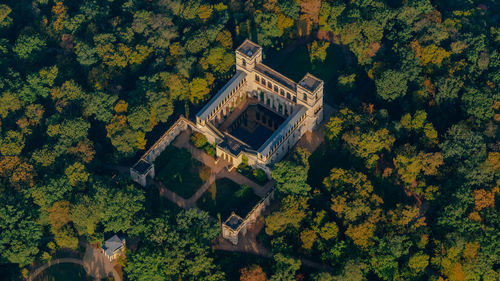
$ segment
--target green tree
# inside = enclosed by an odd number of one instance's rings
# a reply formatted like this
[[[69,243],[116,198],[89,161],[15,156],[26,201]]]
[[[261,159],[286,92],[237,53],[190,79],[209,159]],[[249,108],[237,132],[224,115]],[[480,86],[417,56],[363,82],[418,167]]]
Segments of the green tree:
[[[311,63],[323,62],[326,58],[327,54],[327,50],[330,44],[329,42],[323,42],[313,41],[308,47],[309,51],[309,55]]]
[[[82,183],[86,183],[87,182],[90,175],[86,170],[84,165],[78,162],[76,162],[69,166],[65,169],[65,173],[68,179],[70,184],[74,186]]]
[[[192,209],[185,211],[181,211],[176,217],[166,214],[162,217],[153,219],[146,224],[150,227],[141,233],[145,244],[137,251],[131,252],[128,256],[128,260],[125,270],[130,278],[134,280],[208,280],[212,281],[225,280],[224,274],[219,271],[213,260],[209,255],[210,243],[219,233],[219,227],[214,223],[210,221],[207,213]]]
[[[379,158],[379,154],[384,150],[389,151],[391,150],[392,146],[396,140],[394,136],[390,134],[390,132],[385,128],[374,130],[372,129],[365,133],[357,131],[351,131],[347,132],[342,135],[342,139],[346,142],[349,148],[353,154],[365,160],[366,167],[370,168],[374,167]]]
[[[21,59],[25,60],[30,58],[34,59],[36,54],[42,50],[46,46],[46,42],[37,35],[20,35],[17,39],[12,49],[15,54]]]
[[[195,78],[189,83],[189,87],[190,93],[189,100],[193,103],[199,103],[205,100],[207,95],[210,91],[211,90],[207,87],[209,86],[206,79],[201,78]]]
[[[387,101],[393,101],[402,96],[406,95],[408,87],[406,75],[402,72],[395,70],[390,69],[383,72],[380,76],[375,79],[375,82],[377,90],[377,94],[383,99]]]
[[[384,201],[374,191],[372,184],[363,173],[350,170],[346,170],[338,168],[334,168],[330,171],[330,175],[323,180],[324,185],[332,194],[332,202],[331,209],[342,219],[344,224],[347,228],[346,233],[354,242],[358,246],[365,248],[369,246],[373,238],[376,227],[376,223],[381,220],[381,211],[380,207]]]
[[[20,132],[14,131],[8,131],[3,138],[0,139],[0,152],[2,155],[9,156],[19,155],[23,149],[25,145],[24,135]]]
[[[277,190],[286,195],[290,194],[295,195],[305,195],[311,188],[306,181],[307,179],[308,169],[302,165],[292,162],[288,161],[284,161],[276,164],[272,172],[272,177],[277,183]]]
[[[0,200],[3,204],[0,204],[0,255],[2,259],[1,263],[9,262],[12,263],[17,263],[21,265],[27,265],[33,262],[39,251],[38,245],[42,236],[42,228],[36,221],[36,213],[33,208],[23,197],[18,194],[3,190],[0,194]]]
[[[298,229],[302,220],[307,216],[307,211],[309,207],[308,202],[307,204],[308,199],[304,197],[296,197],[289,195],[281,200],[281,204],[279,210],[274,212],[265,219],[266,225],[265,231],[268,235],[272,235],[275,233],[279,233],[283,231],[290,226],[296,229]]]
[[[293,258],[285,256],[279,253],[274,255],[275,265],[275,273],[270,277],[269,281],[291,281],[295,280],[295,276],[296,272],[300,269],[301,265],[301,261]]]

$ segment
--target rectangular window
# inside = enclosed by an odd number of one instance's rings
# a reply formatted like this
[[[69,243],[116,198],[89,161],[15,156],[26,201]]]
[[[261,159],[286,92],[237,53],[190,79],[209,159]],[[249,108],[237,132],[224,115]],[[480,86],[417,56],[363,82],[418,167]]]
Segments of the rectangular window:
[[[303,96],[303,100],[306,101],[307,101],[307,96],[305,93]]]
[[[278,88],[275,84],[274,89],[274,90],[277,94],[278,91]]]
[[[261,83],[264,85],[266,85],[266,83],[265,79],[261,78]]]
[[[267,85],[269,89],[272,89],[272,83],[270,82],[268,82]]]
[[[258,82],[260,82],[260,79],[258,75],[255,75],[255,80]]]
[[[283,97],[284,95],[284,90],[282,89],[280,89],[280,93]]]
[[[260,99],[263,103],[264,101],[264,92],[261,91],[260,94]]]
[[[296,96],[293,96],[293,102],[296,102],[297,100]]]
[[[291,96],[289,92],[287,92],[287,98],[290,99],[291,99]]]
[[[270,99],[268,98],[266,102],[267,105],[270,106]]]

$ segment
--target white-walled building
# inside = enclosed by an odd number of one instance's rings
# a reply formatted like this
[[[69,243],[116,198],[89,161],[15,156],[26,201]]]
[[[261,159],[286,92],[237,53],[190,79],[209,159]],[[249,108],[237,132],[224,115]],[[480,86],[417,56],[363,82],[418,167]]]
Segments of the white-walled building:
[[[275,71],[262,63],[262,47],[246,39],[236,50],[236,73],[232,78],[202,109],[196,116],[196,127],[212,142],[217,143],[216,155],[235,166],[241,164],[243,155],[247,158],[250,165],[268,170],[267,166],[277,161],[289,152],[304,133],[314,130],[323,119],[323,81],[308,73],[297,83]]]

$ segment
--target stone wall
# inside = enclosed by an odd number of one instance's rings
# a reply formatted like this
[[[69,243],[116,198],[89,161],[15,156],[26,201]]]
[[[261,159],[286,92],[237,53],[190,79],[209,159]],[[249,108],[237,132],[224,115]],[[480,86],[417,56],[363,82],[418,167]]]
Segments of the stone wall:
[[[239,234],[245,235],[248,227],[252,224],[256,222],[257,218],[265,211],[267,206],[271,205],[271,201],[274,197],[274,193],[275,189],[274,188],[264,196],[254,207],[247,215],[242,222],[238,228],[235,231],[224,222],[222,225],[222,234],[223,238],[227,239],[235,245],[238,243],[238,238]]]
[[[152,178],[154,177],[154,161],[165,149],[180,133],[189,128],[193,130],[198,131],[195,124],[186,118],[181,116],[158,140],[151,148],[146,151],[138,162],[142,160],[153,166],[147,173],[143,174],[138,173],[132,166],[130,169],[130,175],[132,179],[143,186],[146,186],[146,179],[148,175]]]

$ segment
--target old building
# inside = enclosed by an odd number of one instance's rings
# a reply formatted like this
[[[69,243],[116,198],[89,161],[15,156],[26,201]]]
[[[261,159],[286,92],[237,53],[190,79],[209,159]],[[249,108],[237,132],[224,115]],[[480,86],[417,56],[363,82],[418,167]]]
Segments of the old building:
[[[102,247],[104,255],[111,261],[112,261],[119,257],[124,251],[125,249],[126,243],[125,239],[122,239],[115,235],[105,241],[104,246]]]
[[[246,156],[250,165],[269,171],[268,166],[277,161],[287,154],[305,132],[314,130],[323,119],[323,81],[308,73],[297,83],[275,71],[262,63],[262,47],[246,39],[236,50],[236,73],[228,83],[208,102],[196,116],[196,127],[212,142],[217,143],[216,156],[228,162],[233,166],[238,166],[242,161],[242,155]]]

